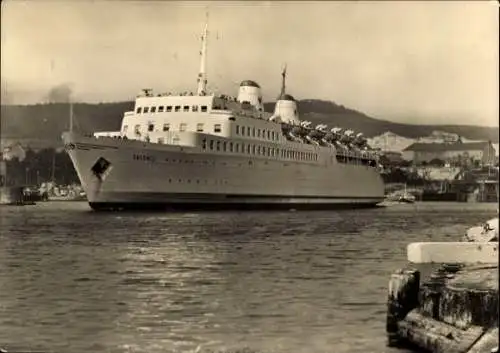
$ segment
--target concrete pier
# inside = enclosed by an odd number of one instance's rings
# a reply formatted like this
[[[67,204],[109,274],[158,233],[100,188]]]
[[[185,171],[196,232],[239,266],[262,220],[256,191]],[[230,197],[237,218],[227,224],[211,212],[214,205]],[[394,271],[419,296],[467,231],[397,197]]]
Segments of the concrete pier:
[[[414,346],[416,350],[437,353],[490,353],[498,349],[498,316],[499,312],[498,281],[498,242],[478,243],[452,242],[448,243],[413,243],[408,246],[408,266],[392,274],[389,282],[387,316],[387,326],[388,346]]]

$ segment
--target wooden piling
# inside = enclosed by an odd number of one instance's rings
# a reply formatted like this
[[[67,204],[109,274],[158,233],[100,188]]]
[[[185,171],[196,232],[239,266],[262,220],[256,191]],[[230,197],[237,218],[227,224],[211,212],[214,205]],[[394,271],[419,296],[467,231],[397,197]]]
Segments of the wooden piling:
[[[409,344],[423,350],[435,353],[489,353],[498,348],[499,299],[498,292],[498,262],[481,264],[432,264],[433,270],[424,276],[414,263],[411,269],[396,271],[389,280],[386,328],[389,346],[399,346]],[[450,253],[453,258],[457,255]]]

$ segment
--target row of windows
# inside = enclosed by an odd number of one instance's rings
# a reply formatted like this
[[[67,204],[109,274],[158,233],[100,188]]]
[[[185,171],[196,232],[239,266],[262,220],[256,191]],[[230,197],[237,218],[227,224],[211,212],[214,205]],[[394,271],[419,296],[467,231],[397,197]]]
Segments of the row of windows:
[[[163,106],[141,107],[136,107],[136,113],[139,114],[144,113],[144,114],[148,113],[152,113],[175,112],[197,112],[199,111],[204,112],[208,112],[208,106],[204,105],[200,106],[196,105],[191,105],[193,106],[187,105],[182,106],[180,105],[172,106]]]
[[[278,141],[278,135],[279,134],[274,131],[267,130],[263,129],[257,129],[253,126],[252,128],[243,126],[236,125],[236,134],[238,135],[261,138],[269,140]]]
[[[284,158],[300,160],[317,160],[317,155],[313,153],[288,150],[282,150],[275,148],[255,145],[243,144],[241,146],[241,153],[256,154],[266,156],[280,156]],[[209,142],[210,150],[224,151],[233,152],[233,148],[234,146],[234,152],[240,153],[240,146],[237,142],[233,146],[233,142],[225,143],[227,142],[216,141],[210,140]],[[336,158],[339,163],[352,164],[360,164],[375,167],[376,163],[375,160],[367,159],[362,159],[353,157],[349,157],[341,155],[337,155]],[[157,159],[151,156],[142,154],[133,154],[133,159],[136,160],[149,161],[153,162]],[[194,160],[180,160],[172,159],[171,162],[188,163],[194,163]],[[206,150],[206,142],[205,140],[203,147]],[[204,164],[208,164],[208,161],[203,161]],[[168,157],[164,161],[169,162]],[[162,142],[158,141],[160,143],[164,143]]]
[[[228,141],[219,141],[209,140],[207,145],[207,139],[202,139],[202,149],[206,150],[227,152],[232,153],[243,153],[273,157],[278,157],[297,160],[308,161],[317,161],[318,157],[317,153],[309,152],[303,152],[285,149],[282,149],[251,144],[227,142]]]
[[[215,133],[219,133],[223,130],[221,124],[214,124],[213,127],[213,132]],[[163,132],[170,131],[171,127],[171,123],[164,123],[163,126],[162,130]],[[204,130],[204,124],[199,122],[196,126],[196,131],[199,132],[203,132]],[[189,126],[185,123],[180,123],[179,126],[179,131],[182,132],[187,130],[187,126]],[[141,126],[142,125],[138,124],[134,126],[134,131],[136,135],[140,134],[140,130]],[[153,132],[155,127],[155,125],[151,123],[150,122],[147,126],[148,133],[149,132]],[[124,125],[123,130],[124,134],[128,131],[128,125]]]

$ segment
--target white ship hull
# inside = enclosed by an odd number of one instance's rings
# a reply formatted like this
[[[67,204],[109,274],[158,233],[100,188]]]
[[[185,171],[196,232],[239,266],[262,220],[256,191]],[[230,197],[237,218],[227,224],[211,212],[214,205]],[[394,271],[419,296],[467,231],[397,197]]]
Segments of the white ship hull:
[[[372,207],[385,199],[383,182],[376,168],[362,165],[343,164],[328,160],[311,163],[282,160],[278,157],[272,157],[209,152],[196,148],[119,139],[86,137],[72,133],[65,133],[63,138],[92,209],[150,209],[154,208],[171,209],[325,209],[341,207]],[[110,163],[96,174],[94,165],[101,158]]]

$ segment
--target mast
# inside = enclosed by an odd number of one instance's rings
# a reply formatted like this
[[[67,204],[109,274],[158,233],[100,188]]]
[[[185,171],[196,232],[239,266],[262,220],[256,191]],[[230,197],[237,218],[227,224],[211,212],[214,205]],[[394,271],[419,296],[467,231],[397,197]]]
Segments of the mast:
[[[208,25],[208,10],[206,16],[206,22],[205,26],[204,31],[201,38],[202,44],[200,54],[201,58],[200,59],[200,70],[198,76],[198,84],[197,95],[205,95],[206,93],[207,80],[206,69],[206,61],[207,47]]]
[[[285,94],[286,88],[286,72],[287,66],[286,63],[282,72],[282,84],[280,96],[281,97]]]
[[[73,132],[73,105],[71,101],[70,102],[70,113],[69,120],[70,118],[69,123],[69,131],[72,132]]]

